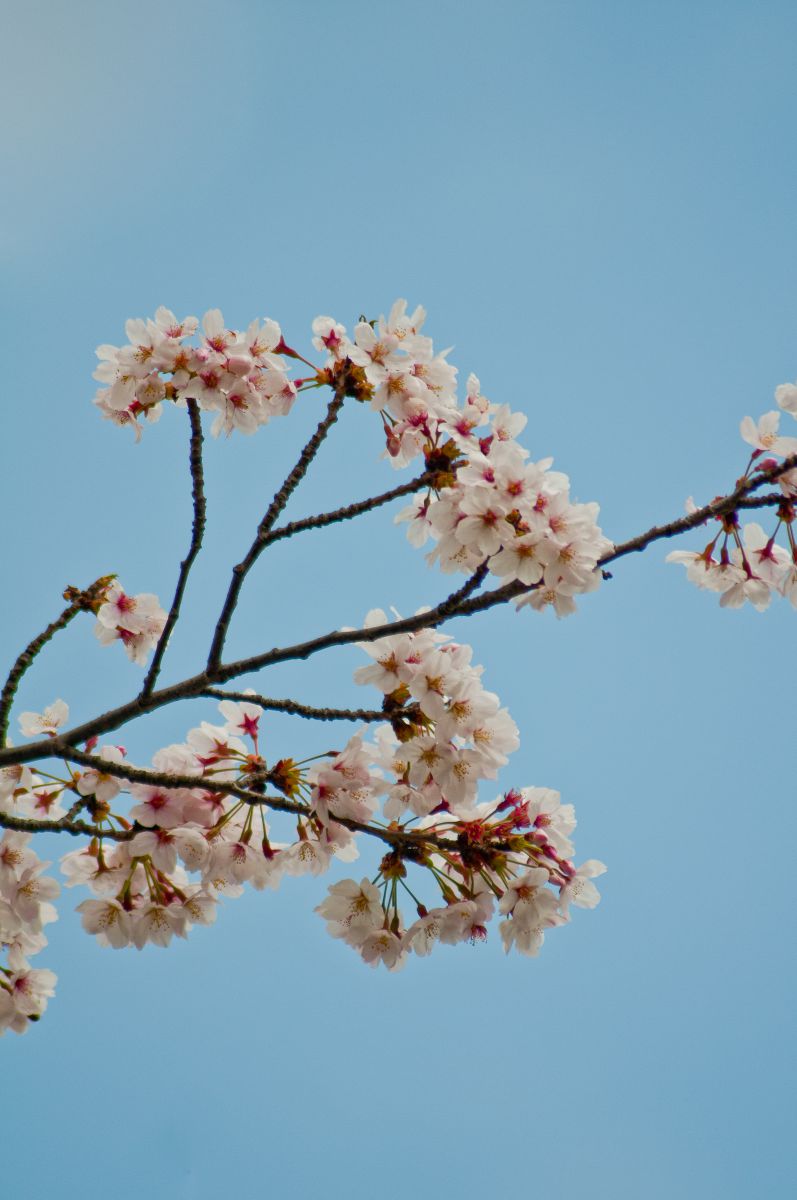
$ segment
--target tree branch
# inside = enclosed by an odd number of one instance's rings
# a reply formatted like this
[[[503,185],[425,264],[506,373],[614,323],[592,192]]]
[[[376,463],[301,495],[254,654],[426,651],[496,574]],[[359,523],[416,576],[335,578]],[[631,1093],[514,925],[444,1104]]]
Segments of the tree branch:
[[[781,493],[769,493],[759,496],[749,496],[741,498],[737,503],[736,507],[740,509],[753,509],[777,506],[784,502],[785,496]]]
[[[357,709],[343,709],[324,707],[314,707],[289,699],[275,699],[249,692],[229,691],[217,688],[210,687],[203,690],[200,694],[205,697],[224,699],[255,704],[268,711],[277,711],[310,719],[323,721],[344,720],[373,722],[390,720],[386,713],[379,710]]]
[[[330,512],[295,521],[273,530],[264,539],[264,547],[277,541],[292,536],[307,529],[319,528],[335,523],[351,519],[377,508],[394,500],[415,492],[424,486],[432,483],[435,478],[435,472],[426,472],[415,479],[379,495],[342,507]]]
[[[70,820],[63,818],[56,820],[17,817],[13,814],[0,811],[0,827],[16,831],[32,833],[39,832],[64,832],[74,836],[84,835],[90,837],[110,837],[116,840],[130,840],[138,830],[107,831],[79,820]]]
[[[147,784],[167,788],[200,788],[211,792],[231,795],[255,803],[265,802],[261,793],[221,779],[215,780],[212,775],[201,775],[179,774],[137,767],[125,762],[119,763],[110,761],[73,747],[67,747],[59,756],[71,762],[76,762],[99,773],[130,782]],[[283,801],[290,806],[285,811],[301,814],[309,810],[293,801]],[[275,797],[273,802],[283,804],[282,798]],[[0,822],[4,816],[0,813]]]
[[[276,648],[266,654],[201,673],[155,692],[144,698],[140,696],[60,735],[22,746],[0,749],[0,767],[29,762],[70,752],[75,744],[112,731],[129,721],[179,700],[198,698],[211,686],[256,669],[256,663],[262,666],[303,658],[334,645],[373,640],[396,633],[409,632],[436,625],[454,615],[465,615],[504,601],[518,593],[507,591],[514,585],[507,585],[476,599],[467,599],[488,573],[485,561],[461,587],[436,606],[412,617],[375,627],[332,632],[308,642],[283,648]]]
[[[69,604],[58,617],[30,642],[17,658],[10,671],[0,697],[0,753],[5,746],[10,712],[17,689],[23,676],[33,663],[38,654],[54,635],[68,625],[80,611],[93,611],[95,603],[114,576],[105,576],[97,580],[82,591],[74,586],[67,587],[64,593],[64,598],[69,600]]]
[[[181,564],[176,589],[166,623],[156,646],[152,660],[141,690],[141,696],[145,698],[151,694],[158,677],[163,657],[172,631],[179,617],[182,600],[191,568],[201,548],[206,519],[206,508],[202,456],[202,446],[203,438],[198,403],[190,397],[187,402],[191,430],[189,461],[192,484],[192,495],[193,513],[191,539],[188,553]]]
[[[33,761],[63,754],[70,750],[70,743],[78,743],[113,730],[134,718],[179,700],[199,697],[211,686],[276,663],[305,659],[320,651],[334,646],[373,641],[400,633],[435,627],[454,617],[468,616],[506,602],[535,589],[514,581],[477,596],[471,594],[486,576],[488,566],[485,562],[464,585],[435,607],[414,616],[366,629],[338,630],[293,646],[279,648],[229,664],[223,664],[153,693],[145,699],[139,697],[58,736],[18,747],[0,749],[0,767]],[[797,454],[737,485],[735,491],[669,524],[653,527],[643,534],[617,545],[597,562],[601,566],[633,552],[641,551],[655,541],[689,531],[715,517],[729,514],[751,493],[797,466]]]
[[[489,567],[485,561],[463,585],[436,606],[406,618],[376,626],[351,630],[337,630],[305,642],[276,649],[228,664],[220,664],[213,674],[221,682],[282,662],[306,659],[322,650],[335,646],[374,641],[397,634],[435,627],[453,616],[461,616],[484,610],[503,602],[525,589],[524,585],[518,585],[518,590],[511,590],[515,585],[506,585],[476,598],[469,598],[486,576]]]
[[[4,746],[6,741],[10,712],[17,689],[22,678],[46,643],[59,631],[65,628],[81,610],[81,605],[76,599],[66,607],[61,614],[42,631],[20,654],[13,665],[0,695],[0,746]]]
[[[129,782],[139,782],[166,788],[196,788],[232,796],[252,806],[264,806],[272,810],[309,818],[313,812],[312,806],[280,796],[267,795],[225,781],[214,781],[206,776],[180,775],[134,767],[125,763],[114,763],[70,747],[62,757]],[[426,847],[457,853],[458,841],[424,830],[410,830],[403,827],[383,828],[330,812],[331,819],[353,832],[369,835],[414,858]],[[128,829],[104,828],[66,817],[56,820],[20,818],[0,811],[0,827],[25,832],[65,832],[75,836],[101,837],[120,842],[128,841],[150,828],[136,824]],[[504,848],[501,843],[496,848]]]
[[[303,449],[297,462],[274,497],[258,528],[256,537],[245,557],[234,568],[227,595],[215,628],[207,664],[208,671],[212,672],[219,666],[229,625],[237,604],[241,589],[248,573],[268,543],[268,536],[291,495],[303,478],[332,426],[336,422],[346,394],[337,388],[328,406],[326,414]]]
[[[745,498],[765,484],[773,481],[797,466],[797,453],[785,459],[782,463],[741,481],[733,492],[725,497],[720,497],[692,513],[662,526],[654,526],[646,532],[616,546],[613,551],[600,558],[597,565],[602,566],[630,553],[641,551],[656,540],[673,537],[704,524],[710,519],[728,515],[741,506],[758,507],[758,505],[744,505]],[[775,503],[775,496],[756,498],[769,503]],[[778,496],[777,503],[787,500],[786,496]]]

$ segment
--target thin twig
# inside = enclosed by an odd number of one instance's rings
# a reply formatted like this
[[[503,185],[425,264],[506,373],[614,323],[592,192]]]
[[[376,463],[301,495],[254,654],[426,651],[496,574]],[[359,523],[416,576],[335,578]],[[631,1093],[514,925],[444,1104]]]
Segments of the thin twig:
[[[743,504],[745,498],[765,484],[773,481],[797,465],[797,454],[787,458],[781,463],[740,482],[734,492],[724,497],[720,497],[699,509],[679,519],[661,526],[654,526],[646,532],[616,546],[614,550],[598,560],[598,565],[602,566],[630,553],[643,550],[654,541],[673,537],[697,527],[714,518],[728,515]],[[779,502],[788,499],[781,495]]]
[[[376,496],[337,509],[333,511],[298,520],[272,530],[265,538],[263,548],[279,540],[293,536],[305,530],[319,528],[354,518],[404,496],[411,494],[432,483],[435,478],[435,472],[427,472],[409,482]]]
[[[21,678],[30,667],[41,650],[55,634],[66,627],[80,611],[95,611],[98,603],[102,599],[105,589],[116,576],[108,575],[98,579],[83,590],[71,585],[65,589],[62,597],[70,602],[60,615],[25,648],[13,664],[0,696],[0,753],[5,745],[11,707]]]
[[[373,722],[389,720],[388,716],[383,711],[363,709],[343,709],[311,706],[289,699],[274,699],[250,692],[239,692],[210,687],[203,690],[200,695],[207,697],[255,704],[267,711],[277,711],[310,719],[324,721],[344,720]]]
[[[142,783],[165,788],[200,788],[213,793],[228,794],[252,802],[263,803],[263,795],[233,782],[214,779],[212,775],[177,774],[140,767],[124,762],[113,762],[70,746],[62,751],[60,756],[103,774],[134,783]],[[292,806],[285,811],[302,813],[306,808],[291,801]],[[282,803],[282,799],[276,796],[275,802]]]
[[[209,671],[213,671],[219,666],[229,625],[236,607],[242,586],[248,573],[267,544],[268,536],[291,495],[303,478],[332,426],[336,422],[345,397],[343,391],[338,388],[329,403],[326,414],[303,449],[297,462],[274,497],[258,528],[256,536],[246,556],[234,567],[227,595],[215,628],[207,664]]]
[[[33,833],[40,832],[67,833],[73,836],[84,835],[90,837],[110,837],[116,840],[129,840],[134,834],[133,830],[107,831],[98,826],[94,826],[78,820],[23,818],[10,813],[0,812],[0,827],[16,831]]]
[[[172,631],[179,617],[182,600],[191,568],[201,548],[206,518],[206,508],[202,456],[202,445],[203,439],[199,407],[195,400],[189,398],[187,402],[191,430],[189,460],[192,485],[192,502],[193,510],[191,540],[189,550],[181,565],[173,601],[163,630],[157,643],[151,663],[140,693],[145,698],[151,694],[159,674],[163,657]]]
[[[282,648],[275,648],[267,652],[228,664],[220,664],[214,673],[215,679],[222,682],[281,662],[303,660],[322,650],[335,646],[374,641],[397,634],[435,627],[454,616],[469,615],[474,612],[483,611],[519,593],[514,587],[525,590],[524,585],[509,584],[474,599],[471,595],[486,577],[488,566],[485,561],[463,585],[436,606],[407,618],[375,626],[350,630],[337,630],[305,642]]]
[[[63,610],[61,614],[42,631],[20,654],[13,665],[0,695],[0,747],[5,745],[11,708],[19,684],[23,676],[33,663],[39,652],[55,634],[66,627],[81,610],[82,606],[79,600],[75,600]]]

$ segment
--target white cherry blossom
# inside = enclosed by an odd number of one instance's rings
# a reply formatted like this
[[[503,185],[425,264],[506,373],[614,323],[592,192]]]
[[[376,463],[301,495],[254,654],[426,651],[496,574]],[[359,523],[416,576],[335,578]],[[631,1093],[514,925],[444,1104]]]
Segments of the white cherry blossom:
[[[55,736],[57,729],[67,721],[69,716],[69,706],[61,699],[57,699],[41,713],[29,712],[22,712],[19,717],[19,722],[22,733],[27,737],[35,738],[42,735]]]
[[[760,452],[765,452],[785,456],[797,453],[797,438],[780,436],[778,432],[780,414],[773,410],[763,415],[757,423],[747,415],[740,424],[740,431],[743,439],[755,449]]]
[[[76,911],[81,913],[82,925],[85,931],[96,936],[99,944],[117,949],[130,945],[132,940],[132,924],[130,915],[115,898],[103,899],[87,899],[77,906]]]
[[[585,862],[569,877],[567,882],[562,889],[560,897],[560,908],[566,916],[570,904],[589,909],[596,907],[600,900],[600,895],[592,880],[606,872],[606,865],[598,860],[590,859]]]

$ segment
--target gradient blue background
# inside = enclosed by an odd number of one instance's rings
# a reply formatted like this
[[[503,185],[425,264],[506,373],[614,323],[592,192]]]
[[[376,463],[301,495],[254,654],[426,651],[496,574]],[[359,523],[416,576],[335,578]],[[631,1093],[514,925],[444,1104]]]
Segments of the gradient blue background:
[[[529,413],[524,444],[570,473],[576,498],[600,500],[604,531],[618,541],[729,488],[746,461],[737,422],[771,408],[773,386],[797,375],[795,6],[789,3],[418,3],[51,3],[2,4],[2,262],[4,552],[0,652],[5,662],[58,611],[62,587],[115,570],[130,589],[170,596],[190,525],[183,413],[167,412],[139,446],[92,410],[94,345],[123,340],[123,320],[165,304],[181,314],[219,306],[233,326],[270,314],[293,343],[308,347],[311,317],[376,315],[400,295],[429,308],[428,332],[490,396]],[[312,914],[330,880],[287,881],[278,894],[247,895],[171,951],[110,952],[82,934],[69,891],[40,963],[58,971],[59,993],[37,1029],[2,1041],[3,1192],[35,1196],[326,1197],[350,1200],[518,1195],[629,1200],[785,1195],[796,1174],[789,1144],[793,1098],[794,611],[782,601],[767,613],[725,612],[665,563],[663,546],[617,565],[614,578],[565,622],[505,611],[453,624],[522,728],[522,743],[500,785],[554,785],[578,808],[577,855],[606,860],[602,906],[551,935],[538,961],[503,956],[495,933],[484,948],[445,949],[393,976],[367,969]],[[234,656],[356,622],[375,604],[410,612],[447,590],[384,515],[272,550],[253,576],[229,642]],[[207,446],[208,538],[163,675],[176,680],[199,666],[232,563],[319,414],[312,393],[286,422]],[[78,721],[131,695],[141,671],[95,644],[88,621],[75,623],[24,681],[20,709],[66,697]],[[296,517],[392,486],[376,422],[360,409],[346,413],[289,510]],[[270,672],[261,689],[318,703],[368,702],[350,674],[364,659],[352,648]],[[197,702],[152,717],[122,735],[135,762],[216,711]],[[269,718],[267,752],[308,754],[343,741],[348,732]]]

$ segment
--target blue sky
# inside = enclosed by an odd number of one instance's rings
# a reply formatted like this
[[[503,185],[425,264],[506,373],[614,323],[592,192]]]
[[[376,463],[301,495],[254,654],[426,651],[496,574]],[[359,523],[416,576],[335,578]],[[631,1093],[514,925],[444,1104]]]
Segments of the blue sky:
[[[375,316],[400,295],[429,308],[428,331],[493,399],[529,413],[523,443],[570,474],[574,497],[600,501],[604,532],[619,541],[730,488],[746,462],[738,421],[771,408],[773,387],[797,375],[794,50],[797,14],[790,3],[417,3],[282,3],[31,3],[5,7],[1,71],[6,172],[0,203],[5,422],[0,454],[5,501],[1,654],[6,661],[57,612],[62,588],[116,570],[130,590],[170,595],[190,520],[181,414],[170,413],[136,445],[92,409],[94,346],[122,340],[124,320],[165,304],[181,314],[219,306],[232,326],[269,314],[304,348],[314,315]],[[795,1172],[787,1147],[794,1061],[790,999],[795,985],[790,847],[795,843],[793,610],[726,612],[687,584],[660,547],[616,565],[614,578],[564,622],[504,610],[453,625],[520,726],[522,742],[500,785],[547,784],[577,806],[577,855],[606,861],[602,905],[549,938],[538,961],[503,956],[499,943],[443,950],[393,976],[371,971],[326,935],[314,909],[326,882],[304,880],[227,904],[217,926],[164,953],[103,951],[81,932],[69,891],[40,963],[58,971],[60,988],[43,1021],[25,1037],[3,1039],[4,1183],[10,1191],[127,1200],[145,1189],[187,1200],[273,1192],[340,1198],[501,1194],[631,1200],[786,1194]],[[229,642],[235,656],[359,621],[368,608],[434,603],[446,589],[383,514],[358,526],[273,549],[254,574]],[[208,536],[164,674],[176,680],[198,667],[229,575],[275,487],[318,417],[308,403],[253,437],[207,444]],[[141,675],[76,622],[25,680],[19,706],[36,709],[62,695],[80,720],[129,696]],[[392,486],[375,420],[348,412],[289,510],[297,517]],[[363,701],[350,673],[365,660],[349,648],[270,673],[262,690],[319,703]],[[131,759],[140,761],[215,710],[195,701],[125,731]],[[332,733],[274,718],[272,744],[295,754],[327,748]]]

